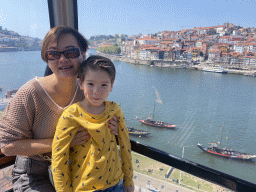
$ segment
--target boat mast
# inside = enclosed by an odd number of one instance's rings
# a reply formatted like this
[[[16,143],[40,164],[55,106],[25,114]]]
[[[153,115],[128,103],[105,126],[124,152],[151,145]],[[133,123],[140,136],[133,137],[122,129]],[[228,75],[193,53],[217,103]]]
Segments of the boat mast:
[[[222,139],[223,134],[224,124],[223,125],[221,137],[220,145],[221,145]]]
[[[152,121],[154,119],[154,115],[155,107],[155,101],[154,103],[154,107],[153,112]]]

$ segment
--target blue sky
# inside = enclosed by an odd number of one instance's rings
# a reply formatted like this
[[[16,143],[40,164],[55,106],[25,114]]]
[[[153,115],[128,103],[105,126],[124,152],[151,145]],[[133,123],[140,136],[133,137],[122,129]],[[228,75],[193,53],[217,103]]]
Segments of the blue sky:
[[[89,38],[94,35],[110,35],[119,34],[136,35],[140,33],[144,34],[153,33],[166,30],[172,30],[177,31],[183,28],[202,27],[218,25],[228,22],[245,27],[256,27],[256,19],[255,15],[256,5],[256,0],[179,0],[112,0],[108,1],[104,0],[78,0],[78,8],[79,30],[85,37]],[[1,2],[0,13],[0,26],[17,32],[22,35],[28,35],[32,37],[38,37],[42,39],[50,28],[49,23],[47,0],[8,0]]]

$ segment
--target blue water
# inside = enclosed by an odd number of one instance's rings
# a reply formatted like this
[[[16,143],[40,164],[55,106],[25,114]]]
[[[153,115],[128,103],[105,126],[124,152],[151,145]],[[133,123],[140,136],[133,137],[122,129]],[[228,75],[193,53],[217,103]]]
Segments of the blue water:
[[[223,124],[224,125],[222,145],[244,153],[256,154],[256,131],[255,127],[256,123],[256,78],[246,76],[231,74],[218,74],[186,69],[161,68],[130,64],[118,61],[113,64],[115,64],[117,71],[116,79],[113,90],[110,94],[109,100],[113,100],[120,104],[126,118],[126,122],[127,126],[131,126],[151,132],[150,136],[146,138],[130,137],[132,139],[144,144],[152,146],[177,156],[182,156],[182,149],[184,146],[184,158],[249,181],[255,183],[256,173],[256,160],[251,162],[247,162],[235,160],[225,159],[207,154],[201,151],[196,145],[200,143],[208,146],[211,141],[220,141]],[[4,95],[8,89],[18,88],[35,76],[43,76],[46,65],[42,60],[40,56],[40,52],[10,52],[8,53],[0,53],[0,86],[4,89],[0,93],[0,98]],[[145,118],[153,113],[154,103],[156,103],[155,108],[154,119],[180,125],[176,130],[161,129],[147,126],[142,124],[136,120],[136,117]]]

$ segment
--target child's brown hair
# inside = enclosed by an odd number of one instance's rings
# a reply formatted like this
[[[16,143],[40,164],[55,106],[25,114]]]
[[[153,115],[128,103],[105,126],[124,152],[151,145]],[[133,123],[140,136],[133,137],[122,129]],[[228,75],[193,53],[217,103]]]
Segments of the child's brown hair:
[[[107,72],[111,80],[112,85],[113,84],[115,79],[115,76],[116,72],[115,67],[111,60],[105,57],[96,55],[94,55],[89,57],[88,56],[87,60],[86,60],[81,64],[80,69],[78,74],[78,78],[79,78],[81,82],[83,82],[85,78],[86,73],[88,70],[89,69],[95,70],[99,69],[103,70]]]

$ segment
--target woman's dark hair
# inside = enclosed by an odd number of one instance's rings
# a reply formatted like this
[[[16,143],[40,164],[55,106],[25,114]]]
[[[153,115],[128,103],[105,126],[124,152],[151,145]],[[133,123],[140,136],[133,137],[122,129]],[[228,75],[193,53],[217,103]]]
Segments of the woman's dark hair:
[[[86,73],[89,69],[94,70],[100,69],[106,71],[108,74],[111,80],[112,85],[113,84],[115,79],[116,72],[115,67],[111,60],[105,57],[96,55],[94,55],[89,57],[88,57],[86,61],[85,61],[81,64],[80,69],[78,74],[78,78],[83,82],[85,78]]]

